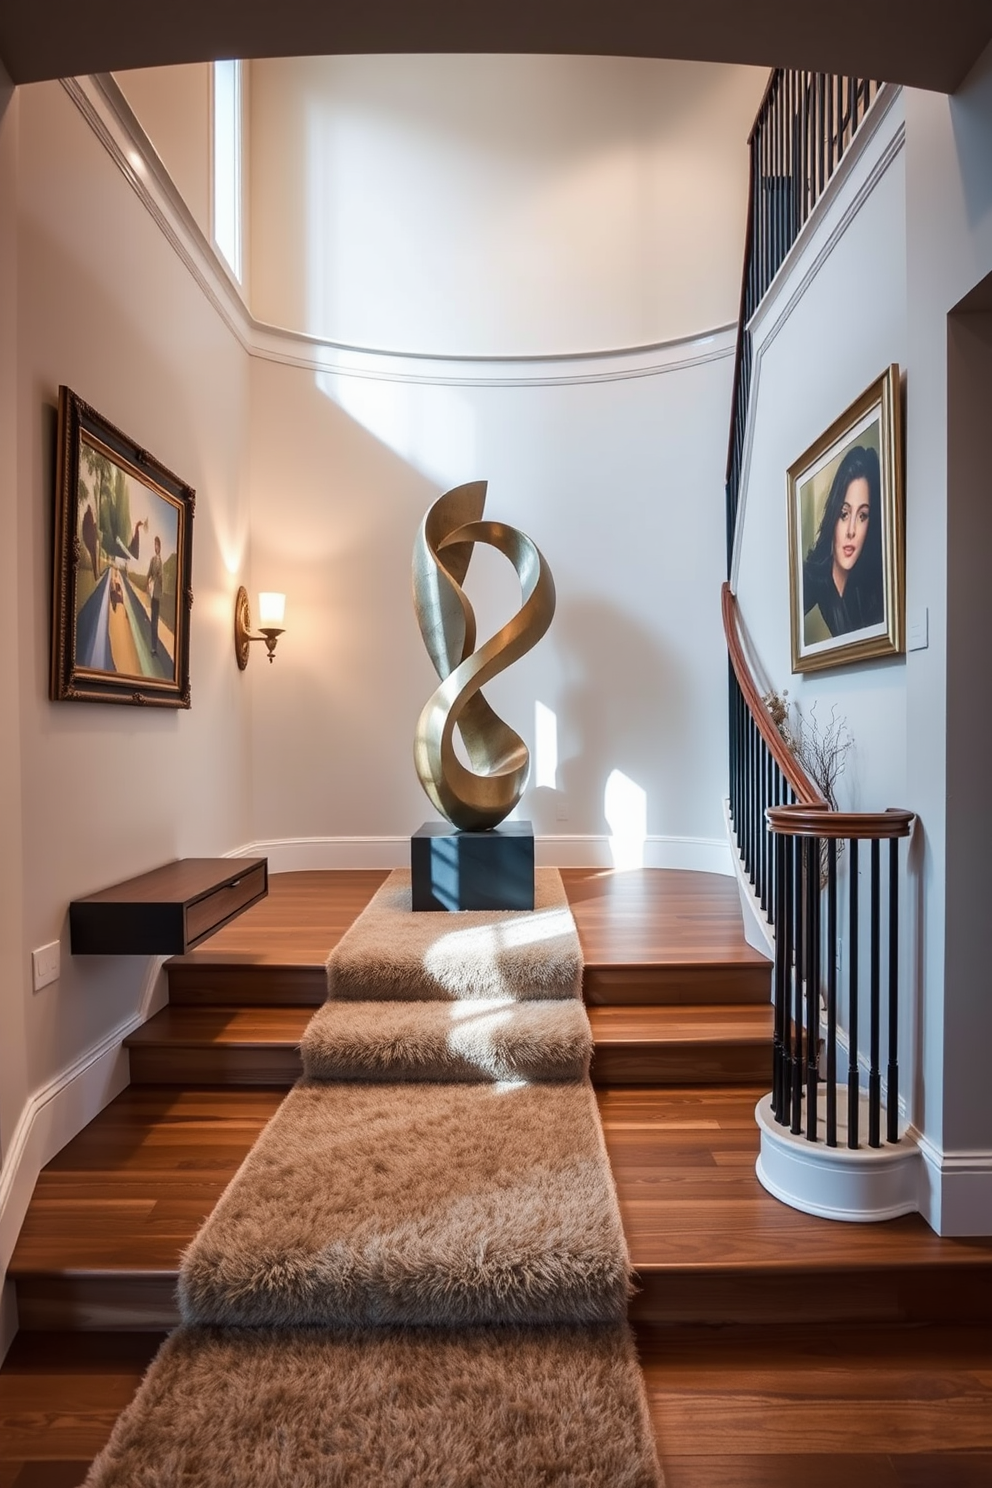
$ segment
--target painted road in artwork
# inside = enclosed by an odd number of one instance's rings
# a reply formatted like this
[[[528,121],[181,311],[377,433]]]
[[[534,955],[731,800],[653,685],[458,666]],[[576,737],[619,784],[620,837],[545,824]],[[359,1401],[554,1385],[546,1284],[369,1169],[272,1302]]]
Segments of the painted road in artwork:
[[[152,653],[150,602],[145,594],[132,585],[126,567],[107,566],[93,591],[78,612],[76,624],[76,662],[83,668],[147,678],[175,681],[175,645],[173,633],[160,617],[156,655]]]

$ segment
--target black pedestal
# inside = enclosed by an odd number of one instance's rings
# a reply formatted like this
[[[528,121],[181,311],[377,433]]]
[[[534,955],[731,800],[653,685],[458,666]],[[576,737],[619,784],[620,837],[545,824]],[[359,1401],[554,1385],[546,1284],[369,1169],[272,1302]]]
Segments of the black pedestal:
[[[446,822],[426,822],[411,838],[412,907],[414,911],[507,910],[532,910],[534,906],[534,837],[531,822],[513,821],[487,831],[459,831]]]

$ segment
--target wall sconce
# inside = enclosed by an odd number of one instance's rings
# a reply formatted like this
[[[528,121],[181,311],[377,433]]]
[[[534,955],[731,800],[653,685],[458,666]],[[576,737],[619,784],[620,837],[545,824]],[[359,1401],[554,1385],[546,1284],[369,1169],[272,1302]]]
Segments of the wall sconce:
[[[282,623],[285,611],[285,594],[266,592],[259,593],[260,634],[254,636],[250,632],[251,621],[248,595],[244,586],[240,586],[237,592],[235,604],[234,633],[235,648],[238,667],[241,671],[246,668],[249,655],[249,646],[252,641],[265,641],[269,662],[273,661],[278,637],[283,633]]]

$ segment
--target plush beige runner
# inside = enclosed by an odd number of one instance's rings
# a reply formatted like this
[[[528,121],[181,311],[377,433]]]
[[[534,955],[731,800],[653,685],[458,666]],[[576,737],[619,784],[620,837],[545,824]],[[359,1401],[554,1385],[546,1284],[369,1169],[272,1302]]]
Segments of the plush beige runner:
[[[305,1076],[321,1081],[503,1081],[514,1080],[575,1081],[587,1075],[592,1051],[591,1028],[583,1005],[576,1000],[514,1002],[506,1000],[471,999],[454,1002],[328,1002],[314,1015],[300,1043]]]
[[[410,871],[394,870],[332,952],[327,963],[329,997],[355,1000],[440,1001],[465,998],[529,1000],[581,998],[582,955],[559,870],[538,868],[535,875],[535,910],[527,911],[411,912]]]
[[[323,1084],[300,1081],[270,1122],[183,1258],[178,1293],[184,1322],[233,1326],[469,1325],[481,1323],[619,1321],[625,1316],[629,1277],[627,1252],[593,1092],[590,1084]]]
[[[270,1121],[183,1258],[178,1289],[184,1325],[164,1346],[87,1480],[88,1488],[592,1488],[659,1488],[662,1483],[626,1311],[630,1266],[588,1067],[592,1039],[581,998],[582,954],[559,874],[539,869],[534,913],[411,913],[408,875],[394,873],[328,960],[329,1002],[315,1015],[301,1043],[306,1073]]]
[[[87,1488],[417,1488],[657,1488],[661,1482],[639,1369],[628,1328],[620,1326],[466,1330],[393,1330],[333,1337],[315,1330],[179,1330],[166,1344],[87,1479]]]

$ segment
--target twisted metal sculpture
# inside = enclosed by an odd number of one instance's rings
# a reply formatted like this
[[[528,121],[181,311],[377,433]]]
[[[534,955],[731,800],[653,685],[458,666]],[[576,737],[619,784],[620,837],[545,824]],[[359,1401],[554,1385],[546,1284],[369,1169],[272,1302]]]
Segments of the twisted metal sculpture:
[[[458,486],[439,498],[427,512],[414,545],[413,566],[414,605],[423,640],[442,683],[424,706],[417,725],[414,744],[415,765],[423,788],[437,809],[460,830],[482,830],[497,826],[517,804],[525,787],[530,754],[523,740],[489,707],[480,688],[536,645],[548,629],[555,610],[555,590],[550,570],[535,544],[519,530],[503,523],[481,520],[488,483],[481,481]],[[476,541],[488,544],[505,554],[514,565],[521,584],[523,605],[510,621],[476,651],[476,617],[462,588]],[[453,733],[457,725],[471,766],[466,769],[454,752]]]

